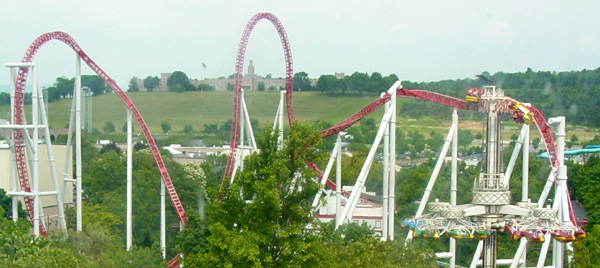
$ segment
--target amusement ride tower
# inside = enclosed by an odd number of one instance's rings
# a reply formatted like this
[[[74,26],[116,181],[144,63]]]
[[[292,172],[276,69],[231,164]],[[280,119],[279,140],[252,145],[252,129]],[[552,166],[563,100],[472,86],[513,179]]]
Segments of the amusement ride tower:
[[[469,89],[467,102],[478,102],[478,110],[487,114],[484,161],[481,174],[474,180],[471,204],[456,205],[436,200],[428,204],[429,214],[422,214],[431,187],[429,185],[416,216],[405,220],[403,224],[411,228],[408,239],[419,236],[437,238],[444,233],[455,239],[478,237],[483,243],[480,253],[482,257],[482,267],[491,268],[497,266],[497,234],[502,231],[507,231],[513,240],[522,239],[535,243],[546,243],[551,235],[556,241],[566,243],[585,237],[585,233],[570,220],[567,201],[566,186],[560,183],[566,179],[566,168],[558,168],[558,182],[556,191],[559,201],[555,200],[553,208],[543,208],[542,203],[520,202],[516,205],[510,205],[509,175],[505,176],[501,169],[501,161],[500,113],[509,113],[515,122],[533,124],[536,116],[528,109],[534,109],[503,95],[503,91],[492,86],[482,89]],[[525,263],[520,257],[521,251],[512,263],[513,267]],[[559,260],[555,267],[562,267],[558,262],[563,262]],[[448,255],[456,256],[455,251]],[[561,143],[557,148],[563,148]]]

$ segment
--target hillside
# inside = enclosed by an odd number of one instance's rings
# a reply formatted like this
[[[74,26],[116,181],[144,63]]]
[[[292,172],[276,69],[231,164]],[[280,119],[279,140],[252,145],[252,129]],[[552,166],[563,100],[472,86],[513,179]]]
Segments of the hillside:
[[[232,110],[232,92],[184,92],[180,93],[164,92],[135,92],[128,94],[142,115],[152,132],[161,132],[160,124],[164,122],[170,123],[174,132],[182,132],[184,125],[191,125],[197,133],[203,129],[205,124],[220,124],[231,118]],[[378,96],[368,95],[364,97],[346,96],[331,97],[314,92],[295,92],[293,96],[294,108],[297,120],[303,123],[312,123],[317,120],[321,120],[334,123],[344,119],[374,100]],[[126,118],[125,107],[115,94],[104,94],[93,98],[93,127],[100,129],[108,122],[114,123],[118,132],[125,123]],[[245,92],[245,99],[251,118],[258,119],[261,126],[267,122],[271,124],[275,116],[279,99],[279,92]],[[70,111],[71,98],[50,103],[49,121],[51,127],[63,127],[67,125]],[[0,117],[7,118],[8,106],[0,106]],[[383,111],[377,111],[374,116],[380,117]]]
[[[232,92],[199,92],[195,91],[178,93],[168,92],[139,92],[127,93],[138,108],[148,126],[153,133],[162,133],[160,124],[166,122],[172,125],[172,132],[181,133],[185,125],[191,125],[196,133],[204,130],[204,124],[216,124],[220,125],[231,118],[232,108]],[[360,96],[353,94],[332,96],[318,92],[294,92],[293,101],[296,118],[301,123],[313,123],[318,120],[333,123],[338,123],[377,98],[376,94],[367,94]],[[431,103],[400,98],[398,104],[398,127],[405,132],[409,130],[424,130],[427,136],[432,129],[439,129],[445,132],[450,123],[451,109]],[[115,94],[111,93],[93,97],[93,127],[101,130],[107,122],[113,122],[118,133],[125,123],[126,118],[125,107]],[[251,118],[258,119],[259,125],[272,124],[279,100],[279,92],[245,92],[245,98]],[[50,103],[49,112],[50,126],[54,128],[67,127],[69,118],[71,99],[64,99]],[[481,119],[477,112],[460,111],[461,122],[470,121],[470,123],[462,123],[460,127],[478,132],[482,130]],[[569,131],[586,140],[594,137],[594,128],[577,128],[569,127]],[[513,133],[517,133],[519,128],[516,124],[505,125],[503,136],[509,136]],[[8,111],[10,106],[3,104],[0,108],[0,118],[9,119]],[[371,115],[376,121],[380,119],[384,109],[380,109]],[[30,106],[26,104],[27,116],[30,117]],[[576,121],[567,121],[571,125]]]

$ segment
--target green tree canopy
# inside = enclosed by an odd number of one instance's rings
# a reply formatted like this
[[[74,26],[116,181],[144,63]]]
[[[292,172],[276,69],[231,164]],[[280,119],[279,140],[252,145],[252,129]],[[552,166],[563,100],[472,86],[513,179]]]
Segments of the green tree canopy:
[[[180,71],[176,71],[172,73],[171,74],[171,75],[167,81],[167,86],[170,92],[171,91],[176,92],[191,91],[195,91],[197,89],[190,82],[188,77],[184,72]]]
[[[171,125],[168,123],[165,122],[161,123],[161,128],[164,134],[165,132],[165,134],[168,133],[171,129]]]
[[[115,125],[111,122],[106,122],[104,128],[103,126],[103,131],[107,133],[111,133],[115,132]]]
[[[311,91],[313,88],[310,82],[310,80],[307,73],[302,71],[295,74],[293,80],[293,89],[297,91]]]
[[[130,79],[128,87],[128,92],[139,92],[139,88],[136,82],[137,78],[135,77],[134,77]]]
[[[148,76],[144,79],[143,84],[144,86],[149,93],[158,87],[160,83],[160,79],[156,76]]]

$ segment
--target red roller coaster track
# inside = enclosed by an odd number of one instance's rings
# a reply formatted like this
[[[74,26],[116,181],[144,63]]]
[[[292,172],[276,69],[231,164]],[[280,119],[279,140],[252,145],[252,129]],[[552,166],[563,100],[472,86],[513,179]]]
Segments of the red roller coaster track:
[[[235,162],[240,131],[239,126],[241,102],[242,76],[245,53],[250,34],[255,25],[262,19],[266,19],[272,22],[279,34],[284,51],[286,64],[286,101],[288,117],[290,125],[295,122],[292,104],[293,74],[291,53],[288,39],[282,24],[276,16],[270,13],[257,13],[247,23],[243,33],[239,44],[236,62],[233,107],[232,129],[230,146],[230,152],[224,177],[231,176]],[[467,103],[465,100],[430,91],[413,89],[415,90],[410,90],[403,88],[398,88],[396,92],[397,96],[409,98],[420,99],[463,110],[478,110],[478,103]],[[379,98],[343,121],[331,127],[320,132],[323,137],[327,137],[338,133],[350,127],[372,112],[380,107],[391,99],[389,94],[385,93]],[[543,138],[549,157],[553,173],[556,179],[558,168],[560,164],[557,156],[555,142],[549,126],[541,113],[533,107],[527,107],[534,114],[533,118],[535,123]],[[309,167],[315,169],[320,177],[324,174],[312,163],[307,163]],[[336,186],[334,182],[328,179],[326,185],[335,190]],[[570,208],[571,216],[571,220],[575,223],[572,208]],[[342,194],[348,195],[344,191]],[[224,179],[223,182],[228,181]]]
[[[151,150],[172,204],[175,209],[181,223],[185,224],[187,220],[184,209],[175,190],[163,160],[160,154],[157,146],[147,126],[139,112],[131,100],[116,83],[116,82],[105,73],[80,47],[71,36],[63,32],[58,31],[43,34],[34,40],[28,48],[22,59],[23,63],[31,62],[39,49],[47,42],[55,39],[61,41],[73,49],[80,57],[120,98],[132,114],[146,139]],[[17,130],[15,134],[14,144],[16,157],[18,175],[22,191],[31,192],[27,171],[23,130]],[[29,68],[20,68],[17,78],[16,83],[14,120],[16,124],[25,125],[23,109],[25,86]],[[33,199],[30,197],[25,197],[26,208],[30,216],[30,220],[33,221]],[[41,233],[46,234],[41,225]]]
[[[399,88],[396,92],[397,96],[419,99],[435,102],[439,104],[463,110],[478,110],[478,103],[468,103],[461,99],[434,92],[422,90],[410,90],[403,88]],[[533,119],[542,137],[548,154],[551,167],[553,173],[556,181],[558,173],[559,159],[557,155],[555,142],[550,127],[541,113],[535,107],[527,107],[533,114]],[[385,93],[383,96],[369,104],[359,111],[345,120],[331,127],[320,132],[323,137],[327,137],[338,133],[348,128],[390,100],[389,94]],[[576,223],[570,199],[568,199],[571,222]],[[331,189],[335,189],[335,183],[328,179],[327,184]],[[568,190],[566,195],[569,196]]]
[[[229,157],[227,163],[224,177],[231,176],[234,168],[238,146],[240,131],[239,125],[241,113],[240,109],[241,105],[242,80],[244,59],[247,46],[250,35],[256,24],[261,20],[265,19],[270,21],[276,29],[279,35],[284,50],[286,70],[286,102],[288,119],[291,126],[295,121],[295,117],[293,111],[292,99],[293,79],[293,64],[289,42],[284,28],[282,24],[276,16],[270,13],[257,13],[250,19],[246,25],[239,44],[236,62],[235,73],[234,93],[233,100],[233,113],[232,126]],[[228,181],[223,179],[223,182]]]

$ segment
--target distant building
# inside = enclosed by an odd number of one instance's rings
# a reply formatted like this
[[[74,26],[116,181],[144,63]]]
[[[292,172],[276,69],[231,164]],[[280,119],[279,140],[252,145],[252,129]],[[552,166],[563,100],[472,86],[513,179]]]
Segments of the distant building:
[[[264,84],[265,91],[272,87],[276,90],[283,90],[285,87],[285,78],[267,78],[260,76],[255,73],[255,68],[252,60],[249,60],[248,73],[242,77],[242,88],[246,91],[253,91],[258,90],[259,83]],[[236,79],[230,78],[218,78],[216,79],[205,79],[201,80],[195,79],[190,79],[190,83],[196,87],[197,87],[201,84],[205,84],[214,87],[216,91],[227,91],[228,88],[232,89]],[[161,73],[159,86],[152,91],[168,91],[167,81],[172,73]],[[147,91],[143,84],[144,79],[136,78],[135,81],[140,91]],[[315,86],[318,79],[310,79],[311,85]]]
[[[363,191],[361,194],[353,216],[352,221],[359,224],[365,222],[374,230],[375,234],[382,235],[383,207],[382,205],[383,201],[382,196],[378,196],[375,192],[369,192]],[[336,193],[330,190],[327,190],[325,200],[325,204],[320,206],[318,212],[315,216],[322,222],[336,221]],[[342,197],[341,202],[341,210],[343,211],[347,203],[347,198]],[[343,189],[351,193],[353,186],[344,186]]]
[[[69,161],[68,169],[66,174],[73,175],[72,164],[72,150],[69,151],[70,155],[66,157],[67,145],[55,145],[51,145],[59,188],[60,187],[66,186],[63,202],[66,206],[72,206],[74,197],[72,189],[73,184],[69,183],[65,185],[63,179],[63,173],[66,161]],[[45,143],[38,146],[39,167],[39,192],[54,191],[51,176],[50,167],[48,159],[48,154]],[[6,146],[0,146],[0,170],[4,171],[0,173],[0,187],[7,191],[12,191],[12,184],[11,176],[13,168],[11,159],[12,155],[6,143],[2,141],[0,144]],[[50,196],[40,196],[43,209],[44,220],[48,225],[49,229],[57,227],[58,211],[56,197],[52,195]],[[24,209],[26,209],[22,196],[17,199],[22,203]],[[20,185],[16,188],[20,191]],[[31,174],[30,169],[28,174]]]

